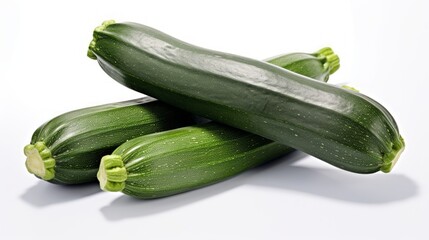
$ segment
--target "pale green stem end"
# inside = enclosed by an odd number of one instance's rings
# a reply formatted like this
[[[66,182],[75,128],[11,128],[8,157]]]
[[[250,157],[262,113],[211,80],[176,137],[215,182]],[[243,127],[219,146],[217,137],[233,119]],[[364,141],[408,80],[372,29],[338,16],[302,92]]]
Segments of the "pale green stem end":
[[[342,88],[357,92],[359,92],[359,90],[353,87],[346,85],[341,86]]]
[[[28,171],[29,172],[45,180],[52,180],[55,176],[55,160],[52,156],[51,152],[46,146],[44,142],[36,142],[34,145],[30,144],[24,147],[24,153],[27,157],[25,164]]]
[[[320,58],[324,58],[326,61],[324,64],[324,68],[330,71],[328,72],[331,74],[332,74],[336,72],[339,69],[340,65],[340,61],[338,55],[334,53],[332,49],[329,47],[325,47],[316,52],[315,55]]]
[[[395,165],[396,164],[405,148],[405,143],[402,137],[401,136],[399,144],[393,147],[392,151],[384,156],[383,159],[384,164],[382,165],[380,170],[385,173],[389,173]]]
[[[93,38],[89,45],[88,51],[87,52],[87,56],[92,59],[96,60],[97,58],[93,51],[91,50],[95,49],[96,45],[96,42],[98,38],[97,33],[103,31],[110,25],[114,24],[116,22],[113,20],[108,20],[101,23],[103,24],[99,26],[94,29]]]
[[[125,182],[127,178],[127,172],[124,166],[121,156],[117,155],[107,155],[102,158],[97,176],[100,184],[100,188],[105,191],[115,192],[122,191],[125,186]]]

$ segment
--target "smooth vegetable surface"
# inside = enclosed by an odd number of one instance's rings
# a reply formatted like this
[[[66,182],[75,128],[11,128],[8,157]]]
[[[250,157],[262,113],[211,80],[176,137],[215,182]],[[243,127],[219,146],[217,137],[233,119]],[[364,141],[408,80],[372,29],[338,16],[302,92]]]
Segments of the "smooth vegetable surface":
[[[281,156],[293,150],[292,148],[286,146],[256,135],[221,124],[212,122],[196,126],[191,126],[143,136],[129,141],[123,144],[114,151],[112,155],[104,156],[101,161],[98,177],[102,189],[106,191],[121,191],[126,194],[134,197],[146,199],[164,197],[198,188],[224,180],[241,172]]]
[[[27,170],[42,179],[53,183],[74,184],[96,181],[96,174],[102,156],[110,153],[118,146],[124,142],[133,138],[147,134],[194,124],[193,115],[149,97],[139,99],[104,105],[77,110],[63,114],[45,123],[34,132],[31,143],[24,148],[24,152],[27,157],[26,164]]]
[[[136,23],[116,23],[108,21],[94,30],[92,42],[89,47],[88,56],[98,61],[104,71],[121,84],[198,115],[271,139],[305,152],[340,168],[357,173],[389,172],[399,157],[404,148],[404,143],[394,119],[385,108],[374,100],[359,93],[320,82],[311,79],[263,62],[239,56],[197,47],[179,40],[152,28]]]
[[[192,115],[149,97],[135,100],[82,109],[67,113],[55,118],[38,128],[33,135],[31,144],[25,147],[24,151],[27,157],[26,164],[28,171],[43,179],[54,183],[75,184],[95,181],[100,159],[103,155],[111,153],[114,149],[125,141],[138,136],[193,124]],[[298,73],[305,74],[324,81],[328,79],[330,70],[338,67],[338,58],[330,48],[324,48],[314,54],[300,53],[285,54],[267,60],[280,67],[295,69]]]
[[[112,154],[102,158],[99,171],[97,175],[102,190],[109,191],[120,191],[131,196],[146,199],[163,197],[192,190],[227,179],[244,171],[288,153],[293,149],[262,137],[217,123],[212,122],[143,136],[129,141],[118,147]],[[326,81],[334,68],[338,68],[339,58],[328,48],[324,48],[314,54],[295,53],[268,60],[288,69],[293,69],[298,73]]]

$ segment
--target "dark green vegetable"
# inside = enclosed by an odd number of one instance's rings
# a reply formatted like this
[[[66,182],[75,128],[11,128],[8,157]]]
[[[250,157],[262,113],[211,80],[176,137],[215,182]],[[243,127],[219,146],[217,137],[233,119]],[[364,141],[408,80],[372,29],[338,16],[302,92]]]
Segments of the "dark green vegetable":
[[[118,147],[112,154],[102,158],[98,175],[101,188],[106,191],[120,191],[131,196],[146,199],[163,197],[195,189],[221,181],[285,154],[293,149],[262,137],[217,123],[212,122],[143,136],[129,141]],[[339,58],[327,47],[314,54],[296,53],[269,60],[277,65],[292,69],[298,73],[311,76],[325,82],[333,68],[338,68]]]
[[[117,146],[130,139],[147,134],[194,124],[193,115],[146,96],[145,98],[93,107],[77,110],[63,114],[45,123],[34,132],[31,143],[24,148],[24,152],[27,157],[26,164],[27,170],[42,179],[53,183],[74,184],[96,181],[96,175],[101,157],[112,152]]]
[[[294,149],[250,133],[220,124],[212,122],[196,126],[191,126],[147,135],[133,139],[119,146],[113,153],[102,158],[98,175],[101,189],[108,191],[121,191],[125,194],[135,197],[146,199],[164,197],[188,191],[221,181],[261,164],[281,156]]]
[[[372,173],[380,170],[389,172],[405,147],[394,119],[385,108],[375,101],[359,93],[344,89],[311,79],[257,60],[205,49],[188,44],[147,26],[134,23],[116,23],[109,21],[94,30],[93,39],[89,47],[88,56],[97,60],[105,72],[125,86],[201,116],[256,134],[303,151],[342,169],[358,173]]]
[[[29,172],[40,178],[54,183],[71,184],[76,184],[95,181],[101,157],[112,152],[117,147],[127,140],[147,134],[189,125],[194,123],[191,115],[176,108],[160,102],[152,98],[144,98],[135,100],[82,109],[63,114],[40,126],[33,135],[31,144],[26,146],[24,151],[27,157],[26,165]],[[286,54],[267,60],[278,66],[288,68],[294,68],[298,73],[310,75],[318,79],[326,81],[329,75],[329,70],[338,65],[338,58],[330,48],[325,48],[313,54],[299,53]]]

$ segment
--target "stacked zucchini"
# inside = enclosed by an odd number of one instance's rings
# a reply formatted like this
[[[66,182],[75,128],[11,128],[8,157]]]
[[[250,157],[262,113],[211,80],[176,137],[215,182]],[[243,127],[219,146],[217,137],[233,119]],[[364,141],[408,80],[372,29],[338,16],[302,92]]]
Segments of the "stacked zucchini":
[[[76,184],[99,180],[101,189],[108,191],[121,191],[125,194],[144,199],[164,197],[198,188],[224,180],[256,166],[282,156],[296,148],[339,168],[357,173],[389,172],[405,147],[394,119],[385,108],[374,100],[355,91],[327,84],[328,77],[339,68],[339,57],[328,47],[313,54],[301,53],[286,54],[263,62],[234,55],[209,50],[191,45],[149,27],[134,23],[118,23],[107,21],[95,29],[87,56],[97,60],[104,71],[115,80],[128,87],[158,99],[148,98],[87,108],[63,114],[45,123],[35,131],[30,144],[24,148],[27,170],[40,178],[53,183]],[[197,115],[209,119],[205,124],[197,121]]]

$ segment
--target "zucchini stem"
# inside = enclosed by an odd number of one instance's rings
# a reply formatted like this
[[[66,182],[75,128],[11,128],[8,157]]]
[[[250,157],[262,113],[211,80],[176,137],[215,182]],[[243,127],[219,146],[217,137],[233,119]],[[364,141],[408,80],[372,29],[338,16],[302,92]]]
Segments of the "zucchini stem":
[[[121,156],[117,155],[105,155],[101,160],[99,170],[97,174],[98,179],[100,184],[100,188],[105,191],[116,192],[124,190],[125,185],[125,181],[127,178],[127,172],[124,166]]]
[[[383,160],[384,164],[382,165],[380,170],[385,173],[389,173],[395,165],[405,148],[405,144],[403,138],[401,137],[398,145],[393,147],[392,151],[384,156],[383,155]]]
[[[345,89],[350,90],[355,92],[359,92],[359,90],[353,87],[346,85],[342,85],[341,87]]]
[[[330,71],[328,72],[331,74],[332,74],[336,72],[339,69],[340,65],[340,61],[338,55],[334,53],[332,49],[330,47],[326,47],[321,49],[315,53],[316,57],[317,57],[321,58],[325,60],[324,64],[324,68]]]
[[[94,29],[94,32],[92,41],[91,41],[87,52],[87,56],[92,59],[96,60],[97,58],[95,54],[93,53],[92,49],[95,47],[97,39],[98,39],[96,33],[99,32],[103,31],[110,25],[115,23],[115,21],[113,20],[108,20],[101,23],[103,24],[99,26]]]
[[[28,171],[29,172],[45,180],[50,180],[54,178],[55,174],[55,169],[54,171],[55,164],[55,160],[52,156],[51,152],[46,146],[44,142],[39,141],[34,144],[30,144],[24,147],[24,153],[27,157],[25,164]]]

